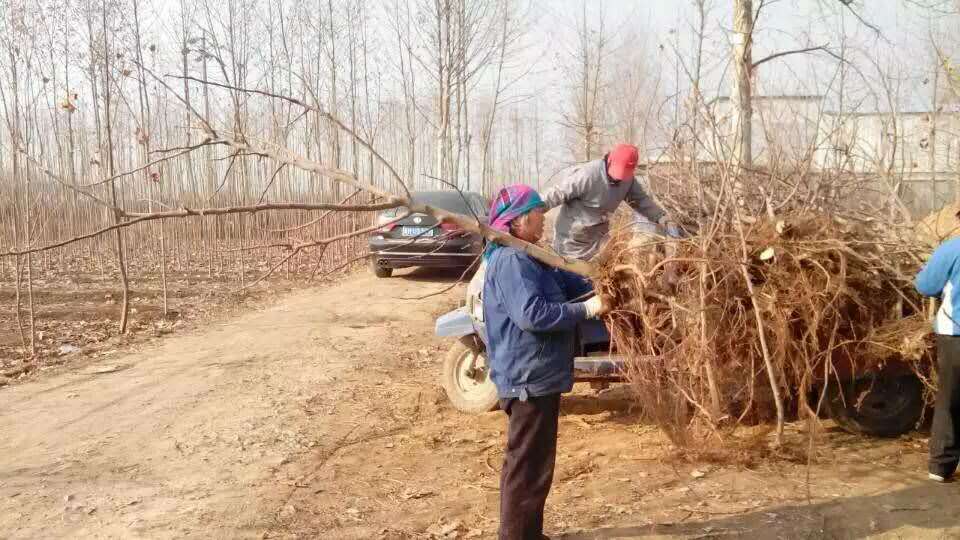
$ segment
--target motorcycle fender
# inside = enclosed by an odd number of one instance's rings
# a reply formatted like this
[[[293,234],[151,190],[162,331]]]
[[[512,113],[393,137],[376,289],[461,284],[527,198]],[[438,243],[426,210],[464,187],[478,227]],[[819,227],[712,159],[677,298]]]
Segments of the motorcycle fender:
[[[475,330],[472,318],[465,308],[460,308],[439,317],[436,322],[435,329],[436,335],[440,337],[462,337],[474,334]]]

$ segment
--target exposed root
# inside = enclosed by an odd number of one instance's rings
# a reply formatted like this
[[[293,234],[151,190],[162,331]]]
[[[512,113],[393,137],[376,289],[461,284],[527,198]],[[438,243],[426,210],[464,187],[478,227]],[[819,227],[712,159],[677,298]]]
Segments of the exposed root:
[[[807,208],[787,211],[771,219],[768,212],[758,219],[738,219],[739,212],[730,209],[704,213],[689,228],[701,231],[682,240],[668,241],[654,237],[639,245],[628,229],[620,227],[599,257],[595,283],[599,293],[609,298],[615,309],[607,316],[615,351],[628,357],[628,377],[645,414],[652,418],[678,447],[692,449],[709,445],[757,446],[730,436],[738,426],[776,421],[777,408],[785,409],[787,418],[817,418],[827,382],[846,379],[869,370],[913,369],[929,384],[931,346],[923,302],[911,284],[921,261],[922,245],[882,221],[845,219],[839,213]]]

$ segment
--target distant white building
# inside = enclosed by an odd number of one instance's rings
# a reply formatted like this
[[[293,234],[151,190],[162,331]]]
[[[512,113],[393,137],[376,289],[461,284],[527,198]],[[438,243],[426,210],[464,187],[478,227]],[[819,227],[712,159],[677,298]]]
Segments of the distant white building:
[[[900,196],[916,215],[924,215],[954,200],[960,180],[960,112],[901,112],[841,113],[824,110],[824,96],[798,95],[794,96],[757,96],[753,97],[752,144],[754,163],[760,167],[786,163],[818,170],[841,170],[860,175],[876,176],[892,185],[900,182]],[[734,127],[733,103],[726,96],[710,101],[703,115],[696,160],[703,162],[723,161],[731,155]]]
[[[822,114],[822,96],[754,96],[753,101],[752,124],[752,153],[756,164],[768,164],[785,160],[796,162],[805,159],[816,143]],[[708,125],[716,125],[715,136],[710,137],[706,151],[712,154],[713,160],[730,154],[735,126],[733,102],[727,97],[720,97],[708,104],[708,111],[705,115]]]

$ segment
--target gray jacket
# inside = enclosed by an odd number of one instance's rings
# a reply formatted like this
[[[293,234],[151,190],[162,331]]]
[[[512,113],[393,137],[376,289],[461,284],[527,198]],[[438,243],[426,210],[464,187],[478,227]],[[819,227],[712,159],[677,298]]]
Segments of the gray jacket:
[[[611,181],[607,174],[606,159],[602,158],[584,164],[576,168],[555,186],[547,190],[542,197],[548,209],[561,206],[555,224],[553,246],[560,255],[581,260],[588,260],[596,254],[609,233],[609,221],[619,204],[624,201],[641,217],[653,223],[659,223],[666,213],[643,189],[637,180]]]

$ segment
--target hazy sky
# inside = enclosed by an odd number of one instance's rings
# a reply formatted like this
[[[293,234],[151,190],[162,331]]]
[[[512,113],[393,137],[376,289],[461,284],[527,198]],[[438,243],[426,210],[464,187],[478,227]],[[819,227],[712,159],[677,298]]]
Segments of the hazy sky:
[[[848,91],[855,92],[865,78],[876,84],[880,71],[893,78],[901,93],[901,107],[914,110],[926,108],[931,91],[923,82],[932,72],[934,57],[930,44],[931,36],[949,52],[960,51],[960,20],[952,0],[861,0],[855,8],[862,18],[879,30],[879,34],[861,22],[837,0],[768,0],[761,13],[755,33],[754,60],[781,51],[828,44],[836,52],[845,44],[855,73],[850,72]],[[682,50],[688,63],[692,57],[696,11],[693,0],[588,0],[588,17],[595,23],[602,14],[611,32],[636,33],[636,47],[647,47],[654,62],[663,66],[664,83],[676,91],[676,49]],[[837,60],[821,52],[811,54],[785,57],[763,65],[758,74],[759,94],[824,94],[830,85],[838,66]],[[710,95],[729,95],[729,58],[733,0],[707,0],[708,10],[706,29],[704,90]],[[572,43],[576,17],[582,10],[582,0],[552,0],[533,3],[538,12],[536,25],[539,41],[549,43]],[[689,78],[680,71],[680,88],[689,88]],[[876,103],[864,103],[866,107],[876,107]],[[755,10],[760,0],[754,0]]]
[[[894,78],[901,91],[901,107],[913,110],[926,108],[931,91],[921,83],[932,71],[934,58],[930,44],[932,36],[952,56],[960,58],[960,20],[954,0],[856,0],[855,10],[880,33],[869,28],[837,0],[766,0],[755,30],[754,60],[785,50],[828,44],[836,52],[845,44],[852,65],[847,92],[856,92],[866,78],[875,87],[881,71]],[[651,69],[658,71],[667,94],[689,89],[689,78],[680,70],[678,83],[676,49],[680,50],[686,62],[692,62],[696,13],[693,0],[514,0],[526,13],[527,24],[524,48],[512,71],[532,75],[510,90],[520,94],[536,93],[554,102],[565,99],[562,66],[557,60],[569,52],[576,42],[576,26],[585,4],[592,28],[603,16],[608,34],[631,37],[629,46],[645,52]],[[820,52],[777,59],[758,69],[758,94],[826,94],[839,65],[837,59]],[[708,97],[730,94],[729,63],[733,0],[708,0],[702,88]],[[170,36],[179,24],[179,16],[171,15],[180,8],[174,0],[154,0],[143,4],[145,25]],[[376,10],[379,0],[368,0],[388,47],[395,41],[389,34],[388,10]],[[878,108],[876,103],[864,103],[866,107]],[[755,10],[761,0],[753,0]]]

